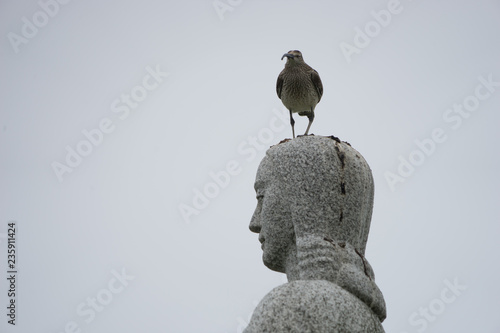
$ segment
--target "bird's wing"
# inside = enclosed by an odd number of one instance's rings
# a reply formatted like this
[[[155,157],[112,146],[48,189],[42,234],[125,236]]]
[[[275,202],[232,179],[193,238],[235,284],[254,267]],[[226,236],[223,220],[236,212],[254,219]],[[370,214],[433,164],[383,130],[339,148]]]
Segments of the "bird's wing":
[[[311,75],[311,79],[318,95],[318,102],[320,101],[323,94],[323,86],[319,75],[317,71],[316,70],[312,70]]]
[[[283,77],[281,73],[278,77],[276,85],[276,91],[279,98],[281,99],[282,88],[283,84]]]

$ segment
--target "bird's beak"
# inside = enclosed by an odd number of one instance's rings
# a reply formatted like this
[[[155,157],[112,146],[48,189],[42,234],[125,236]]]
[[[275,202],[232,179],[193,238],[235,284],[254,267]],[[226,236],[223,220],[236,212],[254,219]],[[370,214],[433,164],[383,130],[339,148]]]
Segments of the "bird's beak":
[[[282,57],[281,59],[282,61],[284,57],[291,58],[292,58],[295,56],[289,53],[285,53]]]

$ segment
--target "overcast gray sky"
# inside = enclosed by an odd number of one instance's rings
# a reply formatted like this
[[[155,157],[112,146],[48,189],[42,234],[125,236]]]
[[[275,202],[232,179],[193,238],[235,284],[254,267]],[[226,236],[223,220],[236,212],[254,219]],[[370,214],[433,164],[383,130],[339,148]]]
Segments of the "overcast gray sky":
[[[36,1],[3,1],[0,5],[0,69],[0,275],[7,275],[8,223],[16,223],[16,299],[7,295],[11,284],[5,278],[0,281],[1,332],[241,332],[258,301],[274,287],[285,282],[284,275],[263,267],[259,241],[247,228],[256,203],[253,184],[257,168],[268,147],[291,135],[287,113],[275,93],[275,81],[284,64],[280,56],[293,48],[302,51],[305,61],[319,72],[325,89],[310,132],[319,135],[335,135],[348,142],[363,155],[372,168],[376,188],[374,212],[366,253],[387,303],[388,315],[384,325],[387,332],[500,332],[500,297],[498,255],[500,250],[498,152],[500,116],[500,2],[496,0],[272,1],[91,1],[44,0]],[[8,323],[8,305],[13,298],[16,303],[15,327]],[[305,130],[308,118],[295,116],[297,134]]]

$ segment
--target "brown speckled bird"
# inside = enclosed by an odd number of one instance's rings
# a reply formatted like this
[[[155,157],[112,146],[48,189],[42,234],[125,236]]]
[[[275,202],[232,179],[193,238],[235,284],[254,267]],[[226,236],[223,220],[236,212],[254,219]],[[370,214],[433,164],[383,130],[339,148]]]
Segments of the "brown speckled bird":
[[[290,113],[290,121],[292,128],[293,139],[295,136],[294,125],[295,123],[292,114],[297,113],[301,116],[307,116],[310,120],[304,135],[308,134],[311,125],[314,119],[314,109],[321,99],[323,92],[323,86],[318,72],[304,62],[301,52],[297,50],[292,50],[282,56],[282,61],[285,56],[287,61],[283,70],[278,76],[276,88],[278,96]]]

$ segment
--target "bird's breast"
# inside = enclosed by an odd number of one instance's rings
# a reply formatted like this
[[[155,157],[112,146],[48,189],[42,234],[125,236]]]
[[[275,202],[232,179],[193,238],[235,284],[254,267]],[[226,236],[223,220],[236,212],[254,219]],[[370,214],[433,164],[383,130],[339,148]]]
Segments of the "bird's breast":
[[[310,111],[315,107],[319,100],[317,93],[309,77],[303,78],[291,76],[284,79],[281,95],[281,99],[284,105],[293,112]]]

